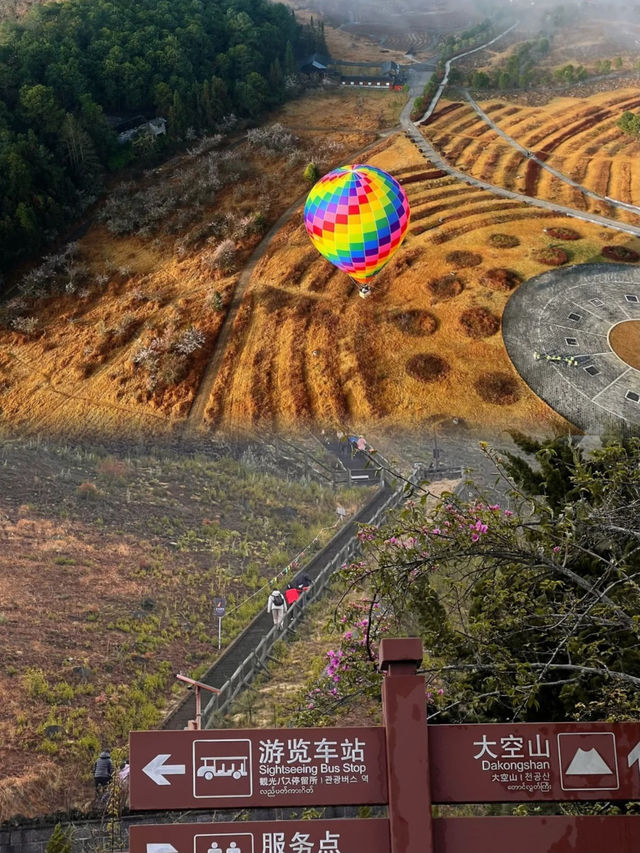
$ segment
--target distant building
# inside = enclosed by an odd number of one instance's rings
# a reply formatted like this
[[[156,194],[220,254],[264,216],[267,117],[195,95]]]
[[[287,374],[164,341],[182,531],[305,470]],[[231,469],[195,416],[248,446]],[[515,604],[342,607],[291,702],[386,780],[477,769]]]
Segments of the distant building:
[[[332,78],[344,85],[353,85],[382,88],[392,88],[401,87],[405,79],[404,70],[394,61],[374,62],[351,62],[332,59],[328,56],[316,53],[305,59],[299,66],[299,71],[304,74],[320,76],[325,79]]]
[[[122,144],[130,141],[143,133],[149,133],[155,137],[166,133],[166,119],[162,117],[157,117],[147,121],[144,116],[136,116],[132,118],[117,124],[114,128],[118,134],[118,141]]]
[[[299,66],[299,72],[306,74],[317,74],[323,76],[330,73],[331,58],[327,55],[318,53],[314,53],[303,61]]]

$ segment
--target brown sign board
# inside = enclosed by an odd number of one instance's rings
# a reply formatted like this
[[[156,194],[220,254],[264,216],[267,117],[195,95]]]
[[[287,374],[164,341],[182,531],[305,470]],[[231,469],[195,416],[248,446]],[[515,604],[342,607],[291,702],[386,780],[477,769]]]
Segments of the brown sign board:
[[[383,804],[388,801],[384,727],[353,727],[349,728],[305,728],[248,730],[146,731],[130,732],[130,804],[133,809],[161,809],[328,805],[341,804]]]
[[[440,853],[637,853],[640,849],[640,816],[537,816],[525,817],[435,818],[434,823],[434,849]]]
[[[558,723],[435,725],[428,728],[431,795],[433,803],[477,803],[548,800],[555,801],[582,800],[636,800],[640,798],[640,724],[633,722],[617,723]]]
[[[326,853],[390,853],[389,827],[387,819],[276,821],[220,823],[174,824],[132,826],[130,830],[130,853]]]

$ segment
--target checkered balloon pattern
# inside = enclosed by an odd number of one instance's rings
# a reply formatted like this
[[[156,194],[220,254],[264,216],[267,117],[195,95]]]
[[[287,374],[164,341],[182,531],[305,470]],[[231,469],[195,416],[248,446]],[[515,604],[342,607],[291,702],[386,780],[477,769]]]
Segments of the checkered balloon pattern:
[[[313,244],[322,255],[360,284],[366,284],[380,271],[399,247],[406,234],[410,216],[409,204],[404,190],[393,177],[381,169],[367,165],[348,165],[334,170],[323,177],[314,185],[307,198],[304,210],[305,227]]]

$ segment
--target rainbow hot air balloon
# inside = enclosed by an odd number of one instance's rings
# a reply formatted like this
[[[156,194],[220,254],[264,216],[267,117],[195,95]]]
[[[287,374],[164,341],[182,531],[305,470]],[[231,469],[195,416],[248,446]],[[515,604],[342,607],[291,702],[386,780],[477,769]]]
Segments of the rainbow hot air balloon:
[[[358,285],[362,297],[370,293],[369,282],[385,265],[397,250],[405,237],[410,217],[409,204],[404,190],[392,176],[379,168],[367,165],[348,165],[336,169],[322,177],[312,188],[305,203],[304,214],[305,227],[315,248],[334,265],[349,275]]]

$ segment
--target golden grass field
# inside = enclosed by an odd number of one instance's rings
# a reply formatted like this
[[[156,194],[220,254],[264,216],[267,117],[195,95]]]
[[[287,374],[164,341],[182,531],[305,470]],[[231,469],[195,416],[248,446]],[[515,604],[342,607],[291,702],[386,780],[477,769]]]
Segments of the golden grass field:
[[[400,133],[378,139],[379,128],[394,126],[402,101],[402,94],[333,90],[316,92],[288,104],[272,118],[295,130],[301,141],[294,165],[288,156],[263,156],[242,146],[235,149],[246,170],[233,186],[221,191],[201,214],[202,221],[222,211],[239,217],[263,205],[269,225],[292,203],[291,216],[263,249],[243,298],[234,293],[243,266],[261,239],[255,235],[237,240],[237,271],[222,276],[206,266],[207,244],[186,241],[191,231],[145,237],[116,237],[96,223],[80,241],[80,253],[93,276],[109,270],[104,287],[87,286],[83,293],[41,299],[20,309],[38,318],[38,333],[29,335],[6,328],[0,332],[0,404],[5,421],[22,429],[58,431],[170,430],[185,423],[209,360],[218,355],[219,369],[202,405],[205,428],[296,428],[306,424],[394,425],[417,426],[438,417],[456,417],[488,430],[508,426],[566,428],[566,424],[528,389],[512,369],[500,337],[499,321],[511,287],[548,269],[534,254],[550,246],[563,246],[572,263],[600,260],[603,245],[622,244],[638,249],[638,239],[492,195],[440,174]],[[326,172],[336,164],[364,159],[395,174],[408,192],[413,215],[405,244],[376,281],[373,297],[363,302],[348,279],[316,253],[303,230],[302,209],[306,189],[300,173],[311,158]],[[547,149],[551,163],[578,176],[589,186],[630,202],[640,179],[632,144],[615,126],[615,117],[638,101],[636,92],[623,90],[584,99],[561,98],[535,110],[494,99],[483,106],[507,132],[537,151]],[[430,138],[457,165],[495,183],[522,189],[533,179],[517,175],[524,158],[492,138],[469,107],[443,103],[427,129]],[[136,352],[153,338],[182,330],[193,324],[206,335],[206,344],[191,360],[180,380],[149,390],[147,373],[132,363]],[[534,189],[542,197],[581,207],[573,191],[558,188],[542,173]],[[159,180],[170,184],[198,158],[185,155],[162,167]],[[568,243],[550,238],[544,228],[573,224],[581,238]],[[238,311],[224,350],[215,351],[226,310]],[[518,245],[499,249],[488,242],[496,233],[513,237]],[[615,212],[590,200],[581,204],[629,222],[629,212]],[[223,311],[210,307],[214,290],[222,297]],[[367,155],[355,153],[370,144]]]

